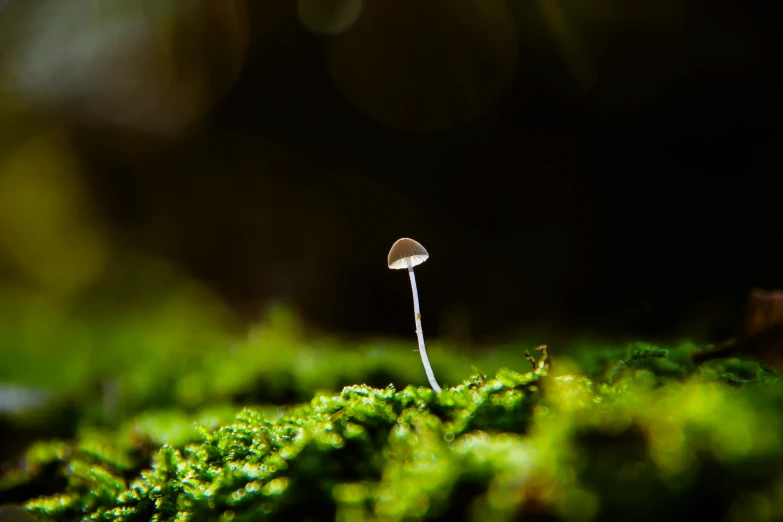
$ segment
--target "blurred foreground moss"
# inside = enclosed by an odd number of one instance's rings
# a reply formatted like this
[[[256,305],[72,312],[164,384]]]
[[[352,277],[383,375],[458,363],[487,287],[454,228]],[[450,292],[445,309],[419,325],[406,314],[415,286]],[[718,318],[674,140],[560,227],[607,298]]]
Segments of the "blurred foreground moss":
[[[270,307],[263,320],[243,339],[231,334],[215,319],[216,314],[198,288],[180,284],[159,298],[160,290],[150,291],[153,299],[137,288],[129,300],[139,304],[119,311],[107,305],[105,313],[100,310],[61,310],[47,301],[11,295],[0,301],[0,385],[41,392],[41,408],[10,411],[9,422],[38,428],[48,423],[67,424],[75,427],[86,424],[113,424],[150,409],[177,407],[189,412],[212,404],[287,404],[308,401],[317,390],[339,391],[343,386],[359,382],[382,387],[394,382],[399,385],[422,381],[422,371],[414,343],[382,340],[356,342],[305,334],[296,316],[284,307]],[[433,342],[431,348],[440,360],[435,363],[438,374],[453,385],[470,373],[472,364],[478,362],[486,372],[506,365],[525,364],[524,354],[510,351],[482,354],[451,351]],[[0,396],[0,420],[5,412]]]
[[[84,427],[72,440],[40,442],[29,448],[20,465],[4,475],[0,488],[8,494],[35,491],[24,505],[41,520],[329,520],[352,521],[450,520],[651,520],[687,518],[735,520],[774,520],[783,518],[783,392],[778,375],[751,361],[717,361],[697,367],[686,365],[687,347],[671,350],[636,344],[618,358],[608,357],[587,374],[556,374],[557,363],[525,373],[502,368],[493,377],[477,374],[437,395],[427,388],[348,386],[339,393],[318,393],[307,403],[285,407],[247,407],[217,406],[192,410],[170,409],[143,413],[114,428]]]

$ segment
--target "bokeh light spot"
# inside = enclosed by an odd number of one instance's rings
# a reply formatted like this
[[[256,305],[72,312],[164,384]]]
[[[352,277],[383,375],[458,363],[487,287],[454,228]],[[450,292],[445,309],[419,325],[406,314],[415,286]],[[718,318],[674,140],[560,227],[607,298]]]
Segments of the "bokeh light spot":
[[[210,1],[200,0],[185,3],[120,1],[109,4],[87,0],[57,1],[44,0],[36,2],[16,2],[0,20],[0,90],[7,90],[33,108],[63,115],[74,120],[140,132],[169,134],[180,130],[200,117],[223,96],[238,77],[248,44],[248,23],[243,0]]]
[[[108,245],[90,210],[85,191],[81,184],[77,162],[66,141],[60,135],[49,133],[34,138],[19,148],[0,169],[0,252],[15,260],[30,277],[45,288],[56,293],[67,293],[76,291],[92,282],[102,274],[108,253]]]
[[[361,17],[352,30],[328,40],[326,53],[328,68],[335,84],[352,103],[370,118],[391,127],[402,130],[424,132],[453,129],[477,120],[493,109],[510,88],[518,67],[518,38],[513,18],[505,3],[497,0],[469,0],[458,2],[440,0],[424,3],[411,0],[378,0],[366,4]]]
[[[299,18],[303,25],[312,31],[319,34],[332,35],[338,34],[347,30],[355,24],[361,14],[364,4],[363,0],[298,0],[298,12]]]

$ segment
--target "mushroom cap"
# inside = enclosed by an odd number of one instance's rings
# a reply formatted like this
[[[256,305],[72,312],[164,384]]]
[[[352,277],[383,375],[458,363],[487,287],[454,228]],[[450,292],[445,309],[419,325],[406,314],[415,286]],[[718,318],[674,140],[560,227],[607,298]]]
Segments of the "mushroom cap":
[[[388,265],[390,269],[405,269],[419,265],[426,261],[429,257],[427,250],[421,244],[414,240],[409,238],[401,238],[394,243],[388,255]]]

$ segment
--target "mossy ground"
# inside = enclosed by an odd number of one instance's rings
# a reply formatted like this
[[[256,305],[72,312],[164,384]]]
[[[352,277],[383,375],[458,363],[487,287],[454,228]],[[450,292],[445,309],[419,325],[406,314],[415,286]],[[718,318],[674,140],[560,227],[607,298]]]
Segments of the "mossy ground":
[[[38,440],[8,462],[0,479],[0,503],[20,502],[40,520],[314,520],[365,521],[458,520],[653,520],[685,518],[756,521],[783,519],[783,384],[776,372],[755,362],[732,359],[695,366],[688,361],[694,346],[663,347],[634,345],[619,350],[593,349],[560,354],[551,346],[548,361],[530,364],[521,345],[490,353],[449,353],[434,343],[430,354],[445,390],[441,395],[409,383],[422,383],[423,371],[411,344],[377,342],[359,346],[302,337],[293,318],[279,310],[245,342],[231,343],[215,337],[201,338],[196,351],[192,339],[170,336],[164,344],[178,348],[116,352],[124,363],[109,372],[108,358],[74,362],[84,368],[81,381],[60,385],[52,403],[37,412],[18,413],[5,420],[11,432],[44,432],[51,423],[61,427],[57,438]]]

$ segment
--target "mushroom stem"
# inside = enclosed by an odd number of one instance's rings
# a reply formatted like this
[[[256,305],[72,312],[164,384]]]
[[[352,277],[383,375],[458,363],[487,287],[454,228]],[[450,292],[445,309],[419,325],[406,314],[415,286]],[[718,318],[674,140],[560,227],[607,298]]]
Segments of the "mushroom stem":
[[[422,361],[427,377],[432,388],[438,395],[442,391],[436,380],[428,358],[424,341],[421,323],[421,317],[415,276],[413,267],[409,265],[408,267],[413,297],[414,308],[416,328],[416,332],[418,340],[419,350]]]

